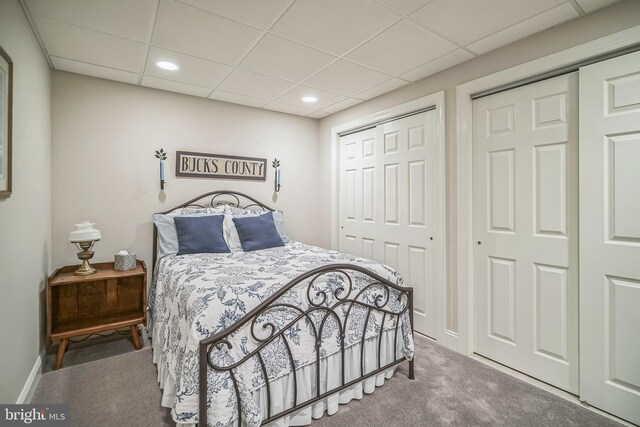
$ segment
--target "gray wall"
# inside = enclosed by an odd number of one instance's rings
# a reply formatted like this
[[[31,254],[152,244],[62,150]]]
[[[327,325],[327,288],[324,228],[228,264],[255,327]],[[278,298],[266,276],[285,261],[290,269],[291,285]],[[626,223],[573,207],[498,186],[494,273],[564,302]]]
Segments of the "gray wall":
[[[323,246],[330,246],[330,233],[331,127],[431,94],[444,90],[446,94],[446,121],[445,130],[446,142],[447,246],[447,330],[458,331],[457,311],[456,216],[456,105],[455,95],[456,85],[584,43],[640,24],[640,0],[628,0],[595,13],[521,40],[434,75],[338,113],[322,119],[320,124],[321,160],[323,166],[321,180],[323,185],[322,202],[318,205],[322,211]]]
[[[0,403],[15,403],[38,357],[43,340],[41,333],[44,322],[43,290],[51,265],[51,153],[50,145],[51,125],[51,77],[49,68],[30,26],[17,0],[1,0],[0,5],[0,44],[11,57],[14,63],[13,144],[13,192],[10,199],[0,199],[0,335],[3,344],[0,353]]]
[[[205,192],[217,189],[237,190],[284,211],[288,232],[297,240],[313,244],[323,243],[322,232],[314,225],[321,221],[318,200],[322,188],[317,178],[320,174],[318,135],[318,124],[316,120],[131,85],[58,71],[53,71],[52,135],[53,175],[53,260],[55,267],[76,262],[76,249],[66,239],[77,222],[85,219],[95,222],[103,237],[95,246],[95,261],[112,261],[114,253],[121,249],[133,251],[150,266],[152,249],[152,214],[172,207]],[[256,182],[219,179],[174,178],[175,150],[268,158],[267,182]],[[154,150],[164,148],[169,154],[166,167],[167,182],[164,193],[159,190],[159,162],[154,156]],[[273,189],[273,169],[270,164],[274,157],[281,159],[283,186],[276,199]]]

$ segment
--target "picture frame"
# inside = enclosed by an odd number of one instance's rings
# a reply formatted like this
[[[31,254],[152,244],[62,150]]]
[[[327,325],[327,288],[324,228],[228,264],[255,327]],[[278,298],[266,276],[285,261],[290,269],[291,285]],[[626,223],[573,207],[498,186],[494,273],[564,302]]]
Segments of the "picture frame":
[[[0,199],[11,197],[12,189],[12,112],[13,90],[13,63],[11,58],[5,50],[0,45]]]

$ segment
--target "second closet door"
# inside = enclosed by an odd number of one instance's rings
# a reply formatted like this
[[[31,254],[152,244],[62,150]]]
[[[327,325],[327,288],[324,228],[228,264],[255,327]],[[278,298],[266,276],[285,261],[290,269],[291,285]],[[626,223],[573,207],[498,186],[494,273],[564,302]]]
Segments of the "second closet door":
[[[580,255],[581,261],[580,274],[581,399],[636,424],[640,424],[640,271],[640,51],[585,67],[580,70]]]
[[[577,176],[577,77],[574,73],[479,99],[473,102],[473,174],[475,342],[475,352],[573,393],[578,393],[578,251]]]

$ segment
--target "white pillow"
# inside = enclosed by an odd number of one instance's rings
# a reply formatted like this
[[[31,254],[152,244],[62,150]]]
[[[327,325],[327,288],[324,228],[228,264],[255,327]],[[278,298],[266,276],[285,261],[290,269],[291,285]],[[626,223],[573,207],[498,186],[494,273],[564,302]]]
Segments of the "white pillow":
[[[284,216],[283,212],[279,211],[273,211],[273,217],[275,226],[278,233],[285,244],[289,242],[290,240],[287,235],[284,223]]]
[[[237,252],[242,250],[241,242],[237,231],[233,222],[233,214],[224,214],[225,218],[223,223],[224,233],[225,240],[231,252]]]
[[[178,238],[174,218],[177,216],[196,216],[219,215],[224,213],[224,207],[208,208],[189,208],[179,208],[167,214],[153,214],[153,221],[157,228],[158,233],[157,244],[158,242],[157,253],[158,259],[168,255],[177,254],[179,247]]]

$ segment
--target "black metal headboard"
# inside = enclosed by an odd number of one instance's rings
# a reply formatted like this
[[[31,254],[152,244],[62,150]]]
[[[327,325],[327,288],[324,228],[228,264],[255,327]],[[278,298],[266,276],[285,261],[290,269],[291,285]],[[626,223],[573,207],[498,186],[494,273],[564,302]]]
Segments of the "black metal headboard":
[[[211,207],[215,207],[223,205],[227,205],[243,209],[253,209],[265,211],[274,211],[274,209],[257,200],[250,196],[237,192],[225,190],[218,190],[209,192],[196,197],[186,202],[160,213],[161,214],[166,214],[178,209],[188,207],[198,207],[202,208]],[[157,228],[154,223],[153,242],[153,267],[155,272],[155,266],[157,259]]]

